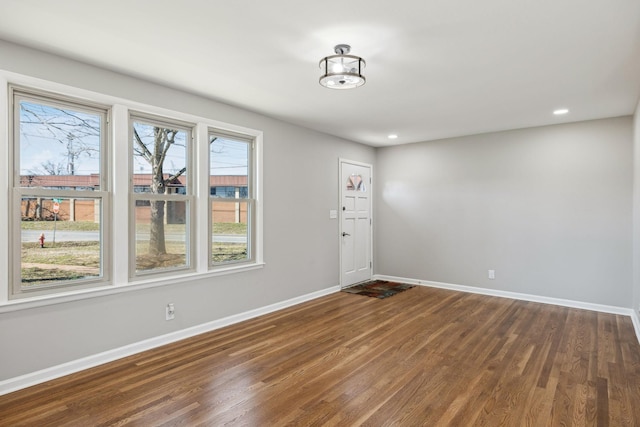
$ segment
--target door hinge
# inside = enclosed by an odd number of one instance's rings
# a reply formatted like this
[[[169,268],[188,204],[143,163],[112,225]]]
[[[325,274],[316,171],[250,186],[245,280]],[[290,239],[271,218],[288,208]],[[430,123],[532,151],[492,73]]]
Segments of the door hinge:
[[[372,267],[372,261],[370,261],[370,270]]]

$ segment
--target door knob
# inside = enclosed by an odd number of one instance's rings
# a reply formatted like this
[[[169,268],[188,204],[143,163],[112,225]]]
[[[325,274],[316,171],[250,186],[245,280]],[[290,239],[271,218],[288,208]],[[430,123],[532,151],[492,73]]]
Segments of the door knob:
[[[349,236],[351,235],[345,232],[343,232],[342,235],[343,237],[348,236]]]

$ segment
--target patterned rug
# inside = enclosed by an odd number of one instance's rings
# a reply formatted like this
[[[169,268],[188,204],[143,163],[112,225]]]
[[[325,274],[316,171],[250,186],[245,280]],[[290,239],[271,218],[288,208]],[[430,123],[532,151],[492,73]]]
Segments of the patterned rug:
[[[414,287],[414,285],[380,280],[374,280],[342,289],[343,292],[373,297],[381,299],[389,297]]]

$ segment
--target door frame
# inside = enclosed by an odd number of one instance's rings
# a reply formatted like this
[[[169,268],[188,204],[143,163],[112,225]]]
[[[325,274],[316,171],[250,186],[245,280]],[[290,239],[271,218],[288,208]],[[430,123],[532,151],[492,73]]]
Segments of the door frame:
[[[369,215],[370,219],[369,236],[369,258],[371,263],[369,281],[373,276],[373,249],[374,245],[373,236],[373,173],[373,165],[368,163],[341,158],[338,158],[338,179],[339,183],[338,200],[339,213],[338,217],[339,221],[338,239],[339,255],[339,280],[341,289],[347,287],[343,282],[343,251],[342,247],[343,217],[343,212],[342,208],[343,204],[343,198],[344,184],[342,174],[342,165],[346,163],[358,166],[369,168],[370,172],[369,193]],[[347,286],[354,286],[351,284]]]

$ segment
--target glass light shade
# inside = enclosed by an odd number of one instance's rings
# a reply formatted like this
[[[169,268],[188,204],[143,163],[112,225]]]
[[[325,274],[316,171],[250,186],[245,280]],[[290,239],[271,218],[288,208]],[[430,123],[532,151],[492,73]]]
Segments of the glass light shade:
[[[361,86],[367,81],[361,71],[366,67],[365,61],[360,57],[349,55],[338,54],[338,55],[327,56],[320,61],[319,65],[323,73],[319,80],[320,85],[333,89],[349,89]]]

